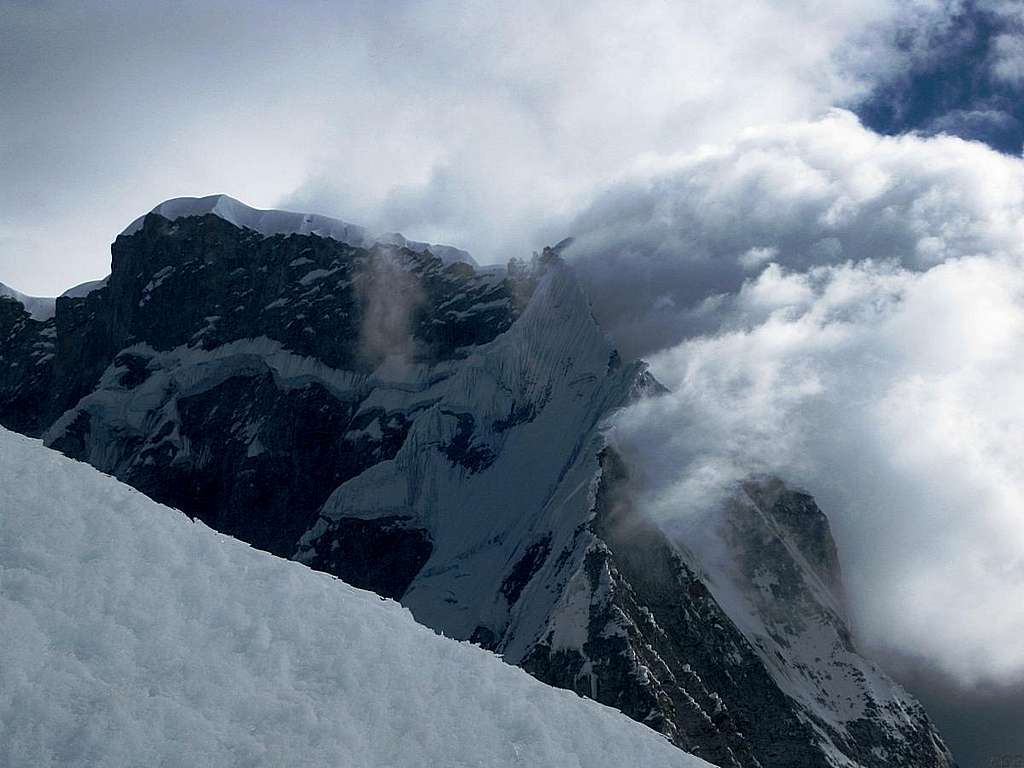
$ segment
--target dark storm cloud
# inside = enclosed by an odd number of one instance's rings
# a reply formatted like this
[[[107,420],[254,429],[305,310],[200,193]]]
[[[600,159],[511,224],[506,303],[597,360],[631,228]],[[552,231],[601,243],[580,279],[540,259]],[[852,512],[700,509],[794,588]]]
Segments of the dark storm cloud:
[[[794,273],[865,260],[892,261],[912,270],[923,270],[951,257],[1012,247],[1022,232],[1015,222],[1021,213],[1016,167],[982,147],[970,147],[958,139],[885,141],[860,125],[851,113],[838,111],[819,121],[749,130],[730,144],[664,160],[604,191],[565,228],[577,239],[569,252],[589,287],[599,319],[629,356],[645,356],[699,334],[719,330],[743,284],[773,262]]]
[[[924,28],[891,28],[895,49],[902,54],[903,64],[875,86],[870,96],[855,105],[856,112],[869,127],[887,134],[917,131],[927,134],[946,133],[984,142],[1003,152],[1020,155],[1024,138],[1024,20],[1020,4],[995,0],[968,0],[953,7],[945,22]]]

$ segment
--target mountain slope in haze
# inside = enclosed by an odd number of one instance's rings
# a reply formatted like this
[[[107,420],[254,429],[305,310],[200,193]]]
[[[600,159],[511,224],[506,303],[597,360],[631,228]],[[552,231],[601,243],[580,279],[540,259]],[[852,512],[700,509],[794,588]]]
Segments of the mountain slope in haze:
[[[0,728],[0,764],[12,768],[44,766],[424,766],[708,766],[615,711],[542,684],[477,647],[436,636],[395,603],[252,548],[158,504],[87,465],[72,461],[32,440],[0,429]]]
[[[607,703],[669,736],[676,744],[722,766],[816,767],[908,765],[945,768],[952,760],[918,703],[857,655],[834,600],[814,580],[839,581],[826,558],[815,571],[801,552],[835,549],[819,510],[788,517],[767,500],[771,484],[740,489],[736,515],[721,518],[736,554],[757,552],[787,518],[795,527],[754,570],[732,571],[689,557],[629,505],[625,469],[604,441],[603,426],[617,408],[661,389],[640,364],[623,362],[592,317],[587,299],[556,248],[504,268],[477,268],[400,240],[352,243],[334,229],[308,226],[305,215],[240,210],[238,202],[205,198],[145,216],[114,242],[109,281],[84,296],[58,298],[53,319],[37,322],[15,300],[0,300],[0,423],[26,432],[233,536],[402,602],[423,623],[454,638],[471,639],[546,681]],[[760,589],[777,581],[793,585],[763,600]],[[785,504],[806,505],[793,490],[773,492]],[[827,651],[817,662],[804,651],[812,641]]]

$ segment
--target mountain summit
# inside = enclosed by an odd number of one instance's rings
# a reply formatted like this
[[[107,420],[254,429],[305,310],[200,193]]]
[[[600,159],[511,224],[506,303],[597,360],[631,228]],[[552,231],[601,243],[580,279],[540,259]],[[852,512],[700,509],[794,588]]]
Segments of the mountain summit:
[[[278,210],[255,209],[225,194],[218,194],[199,198],[191,197],[172,198],[159,204],[150,212],[172,221],[184,218],[214,215],[238,227],[257,232],[266,237],[277,235],[316,235],[354,246],[369,247],[377,243],[399,246],[417,252],[429,250],[446,263],[463,262],[475,265],[475,260],[465,251],[449,246],[410,241],[399,233],[372,234],[364,227],[322,215]],[[120,233],[128,237],[142,228],[146,215],[138,218]]]

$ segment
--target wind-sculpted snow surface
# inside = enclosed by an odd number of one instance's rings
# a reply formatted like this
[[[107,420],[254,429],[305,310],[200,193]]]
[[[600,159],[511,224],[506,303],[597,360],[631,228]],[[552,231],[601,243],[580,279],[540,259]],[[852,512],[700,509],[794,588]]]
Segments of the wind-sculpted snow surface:
[[[439,636],[414,621],[405,608],[325,575],[263,553],[160,505],[91,467],[66,458],[35,441],[0,429],[0,763],[8,768],[59,766],[388,766],[674,766],[696,768],[709,765],[678,750],[663,737],[608,708],[541,683],[479,648]]]

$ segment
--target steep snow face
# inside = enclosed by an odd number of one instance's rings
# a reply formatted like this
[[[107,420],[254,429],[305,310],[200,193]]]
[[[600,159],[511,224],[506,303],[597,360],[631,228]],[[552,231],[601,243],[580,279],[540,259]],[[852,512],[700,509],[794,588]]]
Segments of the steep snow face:
[[[154,207],[151,212],[173,221],[182,218],[213,214],[239,227],[252,230],[265,236],[297,234],[302,235],[312,234],[361,247],[369,247],[376,243],[399,246],[418,252],[429,250],[447,263],[476,263],[468,253],[454,247],[410,241],[398,233],[371,234],[365,228],[336,219],[316,214],[256,209],[226,195],[220,194],[200,198],[188,197],[170,199]],[[129,236],[142,229],[145,215],[134,220],[120,235]]]
[[[359,412],[409,420],[407,437],[396,455],[341,485],[324,505],[318,522],[301,540],[297,557],[317,567],[333,571],[336,553],[350,533],[353,520],[401,522],[401,528],[424,531],[433,549],[401,598],[418,619],[454,637],[474,637],[500,650],[513,664],[519,662],[540,633],[547,616],[591,538],[585,527],[593,512],[593,483],[603,442],[600,432],[601,420],[625,402],[647,381],[640,367],[620,365],[610,345],[592,319],[586,299],[567,266],[553,256],[541,268],[539,283],[526,309],[509,330],[490,343],[476,347],[466,359],[390,380],[379,371],[374,392],[361,403]]]
[[[21,303],[34,320],[43,322],[53,317],[55,310],[55,299],[51,297],[35,297],[26,295],[0,282],[0,295],[12,298]]]
[[[0,720],[0,764],[13,768],[43,766],[207,765],[230,766],[368,766],[478,765],[591,766],[655,765],[694,768],[709,765],[678,750],[658,734],[601,705],[542,684],[479,648],[439,636],[417,624],[403,607],[325,575],[252,549],[152,500],[87,466],[58,455],[35,441],[0,429]]]

